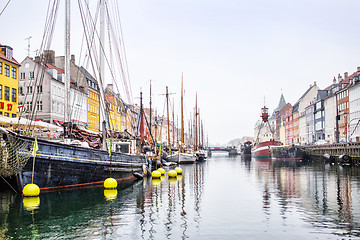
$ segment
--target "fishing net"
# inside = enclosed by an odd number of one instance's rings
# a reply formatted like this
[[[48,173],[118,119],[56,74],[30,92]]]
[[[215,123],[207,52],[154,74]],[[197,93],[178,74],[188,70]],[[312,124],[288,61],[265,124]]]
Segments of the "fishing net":
[[[11,135],[12,134],[3,134],[0,138],[0,175],[4,177],[12,176],[12,175],[16,174],[21,171],[26,164],[31,155],[31,149],[27,146],[30,146],[28,142]]]

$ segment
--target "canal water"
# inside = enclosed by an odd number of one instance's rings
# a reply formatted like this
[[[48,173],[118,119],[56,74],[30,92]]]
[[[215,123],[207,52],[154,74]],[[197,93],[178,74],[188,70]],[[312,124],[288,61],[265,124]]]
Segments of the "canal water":
[[[360,167],[347,167],[310,163],[279,162],[267,160],[244,159],[239,156],[235,157],[220,154],[214,155],[205,162],[192,165],[182,165],[183,175],[175,179],[170,180],[166,177],[160,180],[149,179],[126,186],[120,186],[117,191],[105,191],[102,187],[46,193],[41,193],[39,199],[25,199],[10,192],[0,194],[0,239],[356,239],[360,237]]]

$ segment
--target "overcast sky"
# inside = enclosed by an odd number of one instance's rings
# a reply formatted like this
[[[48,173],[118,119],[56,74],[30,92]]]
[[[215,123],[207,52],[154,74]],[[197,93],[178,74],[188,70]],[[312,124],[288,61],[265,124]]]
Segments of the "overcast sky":
[[[169,91],[174,92],[175,114],[179,114],[179,104],[181,73],[184,72],[184,81],[187,119],[195,104],[195,94],[198,93],[198,104],[210,144],[225,144],[232,139],[244,136],[253,136],[254,126],[260,115],[260,109],[265,101],[270,110],[276,108],[282,91],[287,102],[294,104],[298,99],[315,80],[321,89],[331,84],[333,77],[346,72],[353,73],[359,65],[360,40],[360,1],[354,0],[221,0],[135,0],[127,1],[119,0],[120,11],[133,96],[138,96],[141,87],[144,92],[145,105],[148,106],[149,78],[153,83],[153,99],[159,114],[163,113],[163,96],[158,95],[165,92],[165,86],[169,86]],[[20,62],[25,58],[27,45],[25,38],[31,36],[31,57],[41,42],[47,5],[44,0],[22,1],[12,0],[0,18],[2,25],[0,44],[13,46],[15,58]],[[59,13],[52,48],[56,51],[56,55],[63,55],[63,16]],[[73,54],[78,55],[81,36],[76,36],[80,25],[72,24],[72,30],[76,34],[71,46]],[[73,20],[78,14],[77,1],[71,1]],[[7,2],[8,1],[0,1],[0,12]]]

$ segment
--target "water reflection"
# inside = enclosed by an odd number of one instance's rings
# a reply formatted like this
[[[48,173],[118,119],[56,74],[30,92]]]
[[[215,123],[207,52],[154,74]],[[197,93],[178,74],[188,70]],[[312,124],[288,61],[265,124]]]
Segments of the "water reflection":
[[[334,165],[325,165],[321,163],[291,162],[279,162],[268,160],[261,160],[253,159],[258,178],[263,183],[263,207],[265,215],[269,215],[269,209],[271,206],[270,198],[276,198],[280,209],[280,214],[284,219],[293,211],[294,207],[299,208],[303,220],[315,227],[321,232],[325,229],[331,229],[331,233],[343,237],[347,237],[360,236],[359,229],[360,225],[360,211],[357,205],[360,199],[359,190],[359,183],[360,169],[356,167],[346,167]],[[352,201],[355,197],[356,202]]]
[[[182,166],[183,174],[171,179],[166,176],[159,179],[145,179],[134,184],[120,185],[117,190],[105,190],[101,188],[93,188],[40,194],[40,198],[28,199],[10,194],[0,194],[0,239],[60,239],[221,239],[238,238],[247,239],[260,238],[299,238],[303,239],[324,238],[349,238],[360,237],[360,210],[357,206],[360,200],[360,168],[305,162],[279,162],[268,159],[254,159],[222,156],[208,159],[205,163]]]

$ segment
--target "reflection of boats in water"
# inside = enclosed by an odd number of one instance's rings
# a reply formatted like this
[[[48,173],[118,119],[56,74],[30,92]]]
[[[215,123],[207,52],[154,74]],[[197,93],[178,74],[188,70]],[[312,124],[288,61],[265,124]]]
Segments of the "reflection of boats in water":
[[[108,193],[106,189],[100,188],[90,188],[65,191],[44,193],[40,195],[40,204],[36,209],[29,212],[26,205],[28,204],[21,195],[8,195],[7,207],[8,211],[1,211],[0,217],[2,226],[6,227],[5,239],[79,239],[89,236],[89,232],[95,231],[100,232],[114,229],[120,220],[115,219],[112,215],[121,216],[121,224],[134,221],[129,215],[129,202],[135,202],[137,198],[142,195],[142,182],[138,182],[134,184],[128,182],[126,183],[119,183],[117,190],[118,194]],[[120,239],[115,230],[112,239]]]

